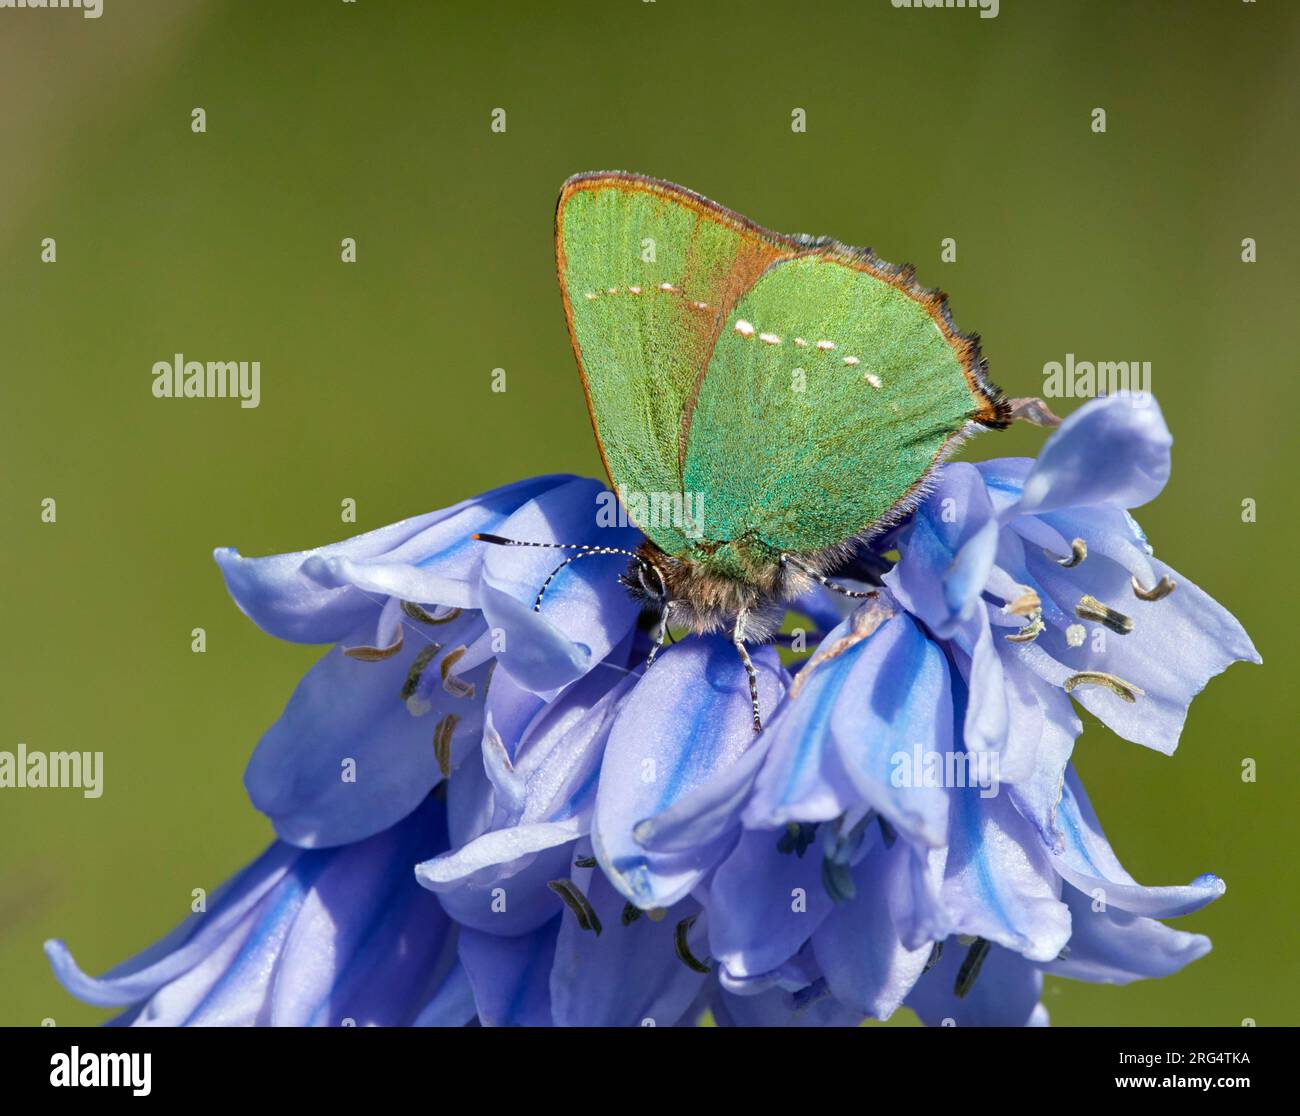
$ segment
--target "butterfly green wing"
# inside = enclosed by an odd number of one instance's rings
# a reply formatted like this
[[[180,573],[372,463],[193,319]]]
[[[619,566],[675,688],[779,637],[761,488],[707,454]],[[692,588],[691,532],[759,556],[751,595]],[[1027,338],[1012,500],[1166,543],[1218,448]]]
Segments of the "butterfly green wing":
[[[685,419],[719,333],[738,301],[772,263],[806,249],[807,242],[758,229],[743,218],[673,184],[617,172],[598,172],[574,177],[564,184],[556,212],[557,265],[568,325],[601,455],[608,475],[636,524],[667,553],[680,554],[689,548],[688,530],[672,511],[671,498],[681,495],[686,430]]]
[[[704,537],[716,541],[740,541],[742,550],[805,552],[827,547],[900,517],[932,468],[972,425],[1005,426],[1008,416],[1000,391],[988,383],[976,340],[954,329],[942,294],[916,286],[910,269],[885,264],[869,252],[829,242],[771,266],[736,303],[720,331],[687,418],[688,437],[683,475],[684,489],[704,493]]]

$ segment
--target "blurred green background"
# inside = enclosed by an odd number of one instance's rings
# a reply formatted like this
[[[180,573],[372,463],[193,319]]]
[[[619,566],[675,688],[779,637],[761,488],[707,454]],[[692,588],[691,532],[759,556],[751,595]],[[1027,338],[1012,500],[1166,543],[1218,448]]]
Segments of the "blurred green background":
[[[269,827],[244,799],[242,765],[318,650],[278,643],[256,630],[229,601],[209,553],[219,544],[258,554],[317,546],[542,471],[600,472],[552,270],[552,209],[561,180],[580,169],[626,168],[681,182],[772,227],[868,244],[950,292],[958,325],[982,332],[994,379],[1014,395],[1040,393],[1048,360],[1145,360],[1176,440],[1173,482],[1140,517],[1162,557],[1230,607],[1250,630],[1268,665],[1232,668],[1195,704],[1174,759],[1122,742],[1091,722],[1075,755],[1117,852],[1142,882],[1179,884],[1208,869],[1229,881],[1226,898],[1180,925],[1213,935],[1215,952],[1174,978],[1116,989],[1050,979],[1045,999],[1057,1024],[1297,1024],[1296,883],[1294,489],[1300,8],[1282,1],[1004,2],[996,20],[969,11],[895,10],[888,1],[417,4],[386,0],[106,0],[101,20],[66,11],[0,11],[0,329],[4,638],[0,643],[0,749],[104,750],[106,792],[0,790],[0,1024],[96,1022],[107,1015],[73,1002],[49,976],[39,943],[63,936],[94,973],[146,946],[188,912],[192,888],[213,888],[269,840]],[[179,351],[195,359],[261,360],[262,404],[153,398],[151,366]],[[975,441],[967,456],[1034,453],[1043,435],[1029,427]],[[340,263],[340,240],[357,239],[358,263]],[[957,239],[957,263],[939,262],[941,238]],[[1242,238],[1257,238],[1258,263],[1240,262]],[[42,238],[57,238],[57,264],[40,262]],[[192,628],[207,629],[207,653],[190,652]],[[340,522],[340,501],[357,500],[357,524]],[[207,134],[191,132],[192,108],[207,110]],[[44,498],[57,499],[57,524],[40,522]],[[1107,109],[1107,133],[1090,130],[1092,108]],[[1258,782],[1241,781],[1244,757],[1258,761]],[[504,135],[488,128],[496,107],[508,110]],[[793,109],[807,111],[807,133],[791,132]],[[495,367],[507,369],[507,392],[490,390]],[[1246,498],[1258,501],[1258,523],[1241,522]]]

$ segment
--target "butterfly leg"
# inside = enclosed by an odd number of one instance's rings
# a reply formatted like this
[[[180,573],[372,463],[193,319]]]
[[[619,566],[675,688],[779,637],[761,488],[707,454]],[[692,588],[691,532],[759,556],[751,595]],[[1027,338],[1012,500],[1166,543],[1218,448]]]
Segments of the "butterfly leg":
[[[782,554],[780,560],[782,566],[792,566],[815,580],[825,587],[848,597],[859,599],[868,599],[878,596],[876,591],[864,591],[854,590],[834,582],[813,570],[786,554]]]
[[[755,733],[761,732],[762,726],[759,701],[757,673],[744,642],[744,622],[746,613],[742,610],[737,617],[733,630],[732,639],[747,674],[752,706],[753,728]]]
[[[655,628],[654,642],[646,662],[647,669],[652,665],[656,657],[664,646],[668,635],[668,609],[666,606],[661,612]]]

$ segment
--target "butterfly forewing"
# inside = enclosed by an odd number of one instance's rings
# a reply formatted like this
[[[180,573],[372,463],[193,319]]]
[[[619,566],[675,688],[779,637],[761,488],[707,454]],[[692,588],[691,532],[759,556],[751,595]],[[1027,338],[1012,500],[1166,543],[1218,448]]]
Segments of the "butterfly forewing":
[[[681,494],[687,414],[720,329],[737,301],[771,263],[802,250],[798,241],[758,230],[739,217],[678,186],[626,174],[600,173],[578,176],[565,184],[557,209],[557,263],[566,312],[596,434],[608,475],[615,488],[651,498]],[[686,532],[672,515],[637,524],[668,553],[683,553],[690,543]]]

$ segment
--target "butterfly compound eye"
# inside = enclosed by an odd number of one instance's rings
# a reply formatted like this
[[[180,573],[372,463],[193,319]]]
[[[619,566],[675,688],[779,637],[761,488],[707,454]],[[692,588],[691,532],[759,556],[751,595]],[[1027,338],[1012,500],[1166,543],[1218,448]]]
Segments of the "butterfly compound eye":
[[[638,578],[642,588],[648,597],[656,599],[663,599],[667,594],[666,586],[662,575],[656,566],[644,562],[638,564]]]

